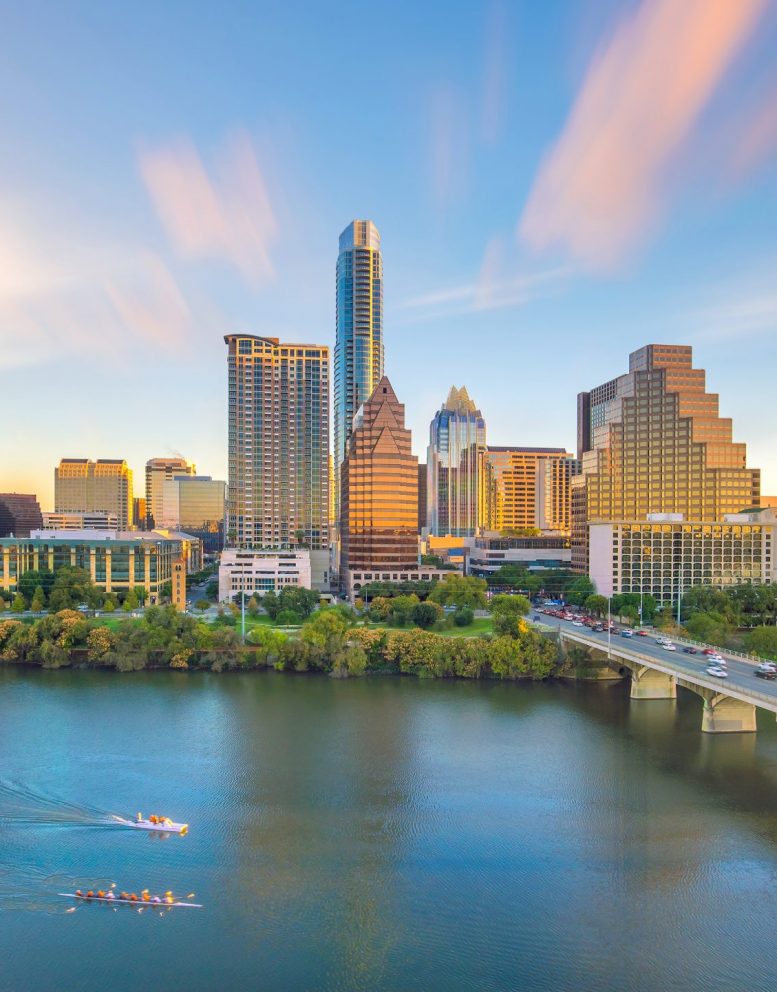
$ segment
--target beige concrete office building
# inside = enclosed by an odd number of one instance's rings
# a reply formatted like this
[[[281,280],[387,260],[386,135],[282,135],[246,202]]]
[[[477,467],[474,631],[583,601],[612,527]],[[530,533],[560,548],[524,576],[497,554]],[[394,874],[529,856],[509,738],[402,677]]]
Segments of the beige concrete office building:
[[[571,526],[571,479],[579,469],[579,461],[563,448],[515,447],[489,446],[486,453],[485,475],[487,515],[485,525],[488,530],[496,531],[531,528],[569,533]]]
[[[131,470],[124,459],[100,459],[96,460],[63,458],[55,470],[55,513],[79,513],[98,512],[116,515],[119,530],[127,530],[132,526],[133,514],[133,479]]]

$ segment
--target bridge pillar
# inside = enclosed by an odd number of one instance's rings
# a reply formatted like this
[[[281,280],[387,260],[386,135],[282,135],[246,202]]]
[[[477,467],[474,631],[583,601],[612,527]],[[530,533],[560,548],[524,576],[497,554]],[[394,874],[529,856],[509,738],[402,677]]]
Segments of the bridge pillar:
[[[636,666],[631,669],[631,684],[630,695],[632,699],[676,699],[677,689],[675,677],[645,666]]]
[[[702,731],[708,733],[732,733],[755,732],[757,728],[756,723],[756,710],[755,706],[731,697],[719,694],[705,694],[702,721]]]

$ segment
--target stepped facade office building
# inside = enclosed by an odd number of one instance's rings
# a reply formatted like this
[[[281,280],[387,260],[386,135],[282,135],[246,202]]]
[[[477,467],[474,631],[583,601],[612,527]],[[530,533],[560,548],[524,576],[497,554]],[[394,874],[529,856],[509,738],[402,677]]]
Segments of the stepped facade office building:
[[[242,334],[225,335],[228,352],[228,472],[227,545],[243,548],[278,549],[297,545],[308,548],[322,560],[328,556],[329,486],[329,350],[326,346],[281,343],[279,339]]]
[[[377,227],[370,220],[355,220],[340,234],[336,276],[336,339],[334,355],[334,471],[336,489],[339,493],[341,467],[346,453],[355,415],[371,396],[384,372],[383,318],[383,268],[380,237]],[[339,516],[339,498],[336,493],[336,516]]]
[[[187,462],[185,458],[175,456],[173,457],[156,457],[148,460],[145,467],[146,528],[151,529],[158,527],[178,527],[177,514],[177,492],[174,481],[181,476],[196,476],[196,465]]]
[[[632,591],[655,594],[662,600],[675,598],[698,576],[695,563],[687,573],[686,535],[703,546],[709,528],[724,524],[727,517],[759,507],[760,472],[747,466],[745,444],[732,441],[732,419],[719,416],[719,395],[707,392],[705,370],[694,368],[690,346],[651,344],[630,354],[629,372],[578,396],[578,443],[583,472],[572,480],[572,561],[576,570],[591,572],[590,550],[592,529],[606,523],[615,529],[596,530],[597,563],[604,545]],[[679,551],[670,567],[664,561],[665,536],[673,534]],[[636,578],[632,567],[634,534],[648,550],[638,554],[641,579]],[[737,566],[728,578],[749,581],[749,577]],[[654,579],[654,562],[662,561],[661,576]],[[652,522],[645,533],[633,525]],[[674,581],[666,580],[667,566]],[[617,540],[616,553],[610,546]],[[622,570],[618,558],[624,556]]]
[[[484,524],[486,516],[486,493],[484,463],[486,451],[486,424],[482,415],[468,395],[466,388],[452,387],[446,401],[431,422],[426,471],[427,481],[427,525],[429,534],[435,536],[471,537],[475,535]]]

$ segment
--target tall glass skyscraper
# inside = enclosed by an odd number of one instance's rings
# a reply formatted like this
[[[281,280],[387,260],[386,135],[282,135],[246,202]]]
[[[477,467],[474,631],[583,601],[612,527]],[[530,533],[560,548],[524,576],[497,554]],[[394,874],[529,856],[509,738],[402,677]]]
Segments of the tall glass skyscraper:
[[[482,415],[468,395],[466,388],[457,389],[452,387],[447,399],[431,423],[427,462],[427,515],[429,534],[437,536],[473,537],[485,521],[486,507],[484,477],[484,458],[486,450],[486,425]]]
[[[368,400],[383,375],[384,365],[383,332],[383,274],[379,231],[369,220],[353,220],[340,236],[336,275],[336,339],[334,355],[334,474],[337,490],[337,513],[339,513],[339,491],[341,468],[352,431],[353,419],[361,406]]]

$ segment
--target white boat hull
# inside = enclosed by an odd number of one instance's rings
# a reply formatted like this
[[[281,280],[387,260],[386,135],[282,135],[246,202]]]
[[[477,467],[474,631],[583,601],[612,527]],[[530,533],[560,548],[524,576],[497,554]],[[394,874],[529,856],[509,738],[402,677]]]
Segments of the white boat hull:
[[[136,906],[144,907],[161,908],[175,907],[184,908],[203,908],[202,904],[196,904],[188,902],[157,902],[145,901],[140,899],[134,900],[121,899],[117,897],[112,899],[103,897],[78,895],[74,893],[58,893],[60,897],[70,898],[89,903],[95,902]]]
[[[183,835],[188,832],[188,824],[178,823],[172,821],[166,824],[156,823],[152,823],[147,820],[133,821],[128,821],[128,825],[136,829],[159,832],[170,833],[175,833]]]

